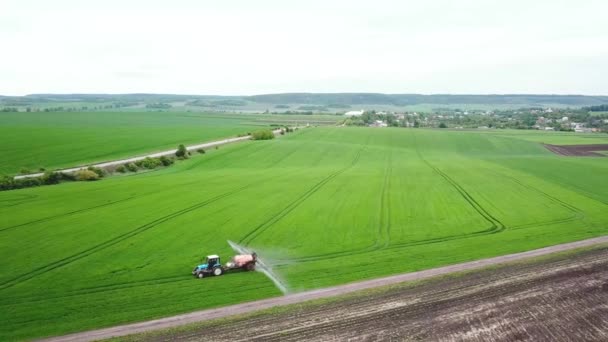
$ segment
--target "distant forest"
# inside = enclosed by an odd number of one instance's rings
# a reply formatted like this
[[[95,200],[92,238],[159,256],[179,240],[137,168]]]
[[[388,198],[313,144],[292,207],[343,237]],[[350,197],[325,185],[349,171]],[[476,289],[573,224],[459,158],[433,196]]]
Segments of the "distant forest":
[[[584,109],[593,112],[608,112],[608,104],[604,104],[600,105],[587,107],[582,108]]]

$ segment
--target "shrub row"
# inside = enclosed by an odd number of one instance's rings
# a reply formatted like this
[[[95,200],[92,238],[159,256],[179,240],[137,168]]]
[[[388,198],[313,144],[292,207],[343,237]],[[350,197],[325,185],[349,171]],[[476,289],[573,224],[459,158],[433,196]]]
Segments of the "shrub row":
[[[254,131],[251,135],[251,139],[254,140],[270,140],[275,138],[275,137],[272,131],[268,129],[266,129],[262,130]]]
[[[47,171],[40,177],[31,177],[18,179],[8,176],[0,176],[0,191],[26,188],[44,185],[50,185],[57,184],[63,181],[88,181],[97,180],[105,176],[105,171],[99,168],[91,166],[86,169],[79,170],[72,174],[59,172]]]
[[[93,181],[98,180],[106,176],[106,171],[97,167],[91,166],[86,169],[82,169],[73,173],[69,173],[46,171],[41,177],[32,177],[17,179],[13,177],[0,175],[0,191],[18,189],[46,185],[57,184],[63,181]],[[152,158],[148,157],[133,163],[127,163],[116,167],[115,171],[121,173],[132,172],[136,172],[142,169],[154,169],[163,166],[170,166],[175,162],[174,158],[166,156],[162,156],[158,158]],[[179,145],[176,155],[179,159],[187,159],[190,154],[184,145]],[[201,154],[207,153],[203,148],[196,150]],[[29,173],[29,170],[24,169],[21,173]]]
[[[136,172],[142,169],[154,169],[161,166],[168,166],[174,163],[174,160],[171,158],[166,156],[162,156],[158,158],[145,157],[146,158],[133,163],[128,163],[118,166],[114,171],[121,173],[132,172]]]

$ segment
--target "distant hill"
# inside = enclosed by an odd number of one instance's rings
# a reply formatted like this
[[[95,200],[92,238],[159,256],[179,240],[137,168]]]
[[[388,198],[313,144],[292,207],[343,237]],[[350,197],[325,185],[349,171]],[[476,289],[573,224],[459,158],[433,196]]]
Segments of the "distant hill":
[[[517,94],[495,95],[461,95],[439,94],[428,95],[416,94],[349,93],[289,93],[242,96],[190,95],[160,94],[142,94],[34,94],[23,96],[0,96],[0,106],[22,106],[40,103],[98,102],[163,103],[186,101],[193,103],[211,103],[216,105],[233,106],[244,106],[248,103],[264,105],[269,104],[276,105],[294,104],[332,108],[346,108],[359,105],[375,105],[408,106],[421,104],[440,105],[455,105],[459,104],[488,105],[546,106],[555,105],[578,107],[608,104],[608,96],[560,95],[545,95],[541,94],[533,95]]]
[[[561,95],[457,95],[441,94],[431,95],[409,94],[354,93],[286,93],[282,94],[257,95],[246,97],[251,101],[263,103],[295,103],[317,105],[328,105],[332,104],[349,105],[369,104],[384,105],[395,105],[399,106],[421,104],[495,104],[499,105],[510,104],[527,104],[531,105],[558,104],[574,106],[593,105],[608,103],[608,96]]]

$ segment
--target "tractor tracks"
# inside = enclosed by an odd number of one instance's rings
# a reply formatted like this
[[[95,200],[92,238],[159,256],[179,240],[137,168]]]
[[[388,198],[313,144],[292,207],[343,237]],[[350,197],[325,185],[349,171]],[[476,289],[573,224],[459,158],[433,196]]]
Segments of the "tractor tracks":
[[[277,266],[281,266],[284,262],[312,262],[323,259],[324,260],[348,256],[358,255],[372,252],[402,248],[427,244],[444,242],[461,239],[499,233],[508,228],[505,225],[482,206],[458,183],[442,171],[423,158],[415,141],[415,147],[418,157],[430,168],[452,186],[471,207],[485,220],[490,223],[490,227],[480,231],[435,238],[399,243],[390,243],[390,209],[384,209],[380,228],[378,232],[379,236],[378,240],[382,240],[385,236],[385,243],[377,243],[373,246],[345,251],[327,253],[292,259],[278,260]],[[385,200],[387,186],[390,189],[390,176],[392,173],[389,163],[389,169],[385,175],[384,185],[382,195],[381,207],[390,206],[390,200]],[[384,219],[385,215],[389,215],[389,219]],[[388,181],[385,177],[389,177]]]
[[[81,209],[69,212],[43,218],[27,222],[8,227],[0,228],[0,232],[2,232],[32,224],[44,222],[81,213],[91,210],[97,209],[108,206],[127,201],[137,197],[128,197],[128,198],[110,202],[95,206]]]
[[[420,158],[423,162],[440,176],[451,185],[472,208],[476,211],[487,221],[491,224],[491,227],[485,230],[470,234],[491,233],[497,233],[505,230],[506,226],[502,222],[497,219],[491,214],[482,206],[458,183],[442,171],[423,158],[417,148],[416,149],[418,154]]]
[[[186,208],[161,217],[127,232],[98,244],[72,255],[48,264],[40,266],[37,270],[22,274],[18,276],[0,283],[0,290],[4,290],[20,283],[62,267],[66,266],[74,262],[84,258],[92,254],[117,244],[123,241],[138,235],[163,223],[170,220],[198,209],[229,196],[244,190],[252,185],[250,184],[211,198]]]
[[[391,202],[390,195],[392,172],[392,150],[390,148],[387,163],[387,167],[385,173],[382,190],[380,203],[381,215],[379,230],[379,239],[381,243],[377,244],[381,248],[386,248],[390,243],[391,221]]]
[[[529,190],[537,193],[543,196],[553,202],[561,206],[567,210],[573,213],[573,215],[567,218],[546,221],[542,222],[519,225],[510,227],[510,229],[516,230],[521,229],[532,227],[545,226],[547,225],[564,223],[578,220],[582,220],[587,217],[584,212],[578,208],[568,203],[563,201],[558,198],[547,193],[533,186],[526,184],[515,178],[507,175],[501,172],[492,171],[492,172],[500,177],[509,179],[515,183]]]
[[[238,241],[238,243],[246,246],[258,236],[291,212],[307,199],[319,190],[326,184],[333,179],[355,166],[359,160],[362,152],[365,148],[365,146],[358,151],[353,160],[349,165],[331,174],[323,179],[298,197],[277,213],[257,226]]]

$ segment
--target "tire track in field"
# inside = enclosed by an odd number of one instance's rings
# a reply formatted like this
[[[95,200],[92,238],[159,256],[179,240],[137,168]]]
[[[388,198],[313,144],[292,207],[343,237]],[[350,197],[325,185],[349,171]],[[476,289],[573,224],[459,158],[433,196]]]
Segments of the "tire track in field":
[[[31,279],[35,277],[49,272],[72,263],[99,251],[106,249],[132,237],[136,236],[160,224],[203,207],[214,202],[244,190],[253,184],[244,186],[206,200],[186,208],[161,217],[127,232],[77,253],[46,265],[41,266],[35,271],[25,273],[13,278],[0,283],[0,290],[4,290],[22,282]]]
[[[5,300],[0,301],[0,306],[4,306],[19,305],[27,303],[46,302],[46,301],[83,296],[92,295],[100,293],[123,290],[141,287],[150,286],[164,285],[182,282],[189,284],[192,284],[193,277],[190,275],[181,275],[179,276],[173,276],[154,279],[144,280],[113,284],[109,284],[93,287],[88,287],[62,293],[51,293],[51,295],[45,294],[37,297],[27,296],[12,297]],[[257,285],[253,284],[248,284],[247,290],[254,290],[266,288],[268,287],[264,285]]]
[[[38,197],[37,195],[28,195],[25,194],[21,195],[17,195],[16,198],[10,198],[0,199],[0,203],[5,202],[11,204],[3,204],[2,207],[4,208],[16,206],[21,205],[21,204],[30,202]]]
[[[0,301],[0,306],[7,305],[16,305],[26,303],[38,302],[63,298],[67,298],[77,296],[109,291],[118,290],[150,285],[159,285],[181,281],[185,281],[191,277],[187,277],[181,276],[164,277],[155,279],[129,282],[103,285],[94,287],[90,287],[78,289],[61,294],[50,295],[46,294],[43,296],[36,297],[28,296],[12,296],[9,298]]]
[[[292,211],[331,180],[355,166],[359,159],[362,151],[367,147],[363,146],[357,153],[351,164],[333,173],[326,177],[292,201],[287,206],[271,217],[257,226],[237,242],[246,246],[254,239],[271,226],[275,224]]]
[[[490,213],[473,198],[461,185],[438,168],[434,166],[422,156],[416,139],[414,136],[414,143],[417,155],[426,165],[450,184],[469,204],[477,212],[487,221],[491,224],[490,228],[482,231],[476,232],[477,234],[481,233],[492,234],[504,231],[507,227],[499,220]]]
[[[449,241],[498,233],[504,231],[507,227],[500,221],[488,212],[463,188],[455,181],[423,158],[418,148],[417,142],[415,140],[415,148],[419,157],[424,163],[445,180],[454,187],[457,192],[464,198],[467,203],[487,221],[491,224],[490,228],[475,232],[421,240],[401,243],[391,243],[385,247],[375,248],[374,246],[361,249],[356,249],[345,251],[326,253],[306,257],[287,259],[277,259],[277,266],[282,265],[282,262],[310,262],[322,259],[332,259],[341,257],[357,255],[376,251],[387,250]]]
[[[0,228],[0,232],[2,232],[32,224],[44,222],[81,213],[88,211],[123,202],[136,198],[137,197],[130,197],[128,198],[119,200],[102,204],[95,206],[64,213],[43,218],[12,226]]]
[[[390,193],[392,173],[392,149],[389,149],[389,153],[388,157],[387,166],[384,178],[382,191],[381,196],[381,218],[379,230],[380,236],[380,241],[384,240],[379,249],[382,248],[386,248],[390,243],[391,219],[391,208]]]
[[[574,215],[568,218],[552,220],[534,223],[525,224],[511,227],[509,228],[515,230],[519,229],[523,229],[531,227],[542,226],[569,222],[586,218],[586,214],[578,208],[568,203],[563,201],[558,198],[547,193],[531,185],[524,183],[517,179],[511,176],[505,174],[501,172],[493,171],[497,176],[509,179],[515,183],[527,189],[540,194],[551,201],[561,206],[569,211],[574,213]]]

